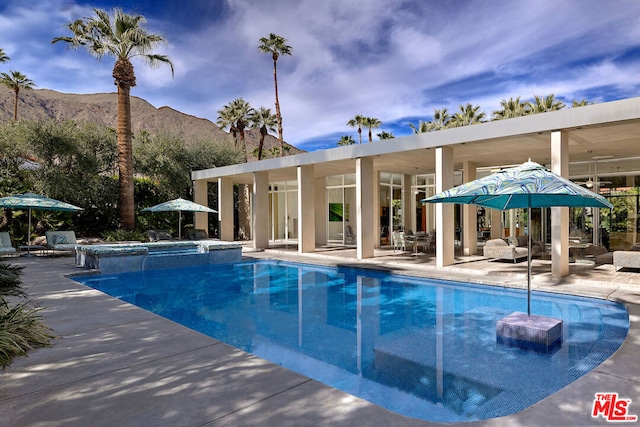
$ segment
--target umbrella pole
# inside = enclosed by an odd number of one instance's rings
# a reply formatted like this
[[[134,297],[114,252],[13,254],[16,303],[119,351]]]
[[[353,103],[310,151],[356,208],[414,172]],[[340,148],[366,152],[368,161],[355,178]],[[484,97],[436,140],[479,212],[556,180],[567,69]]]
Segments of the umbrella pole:
[[[28,234],[27,238],[28,238],[27,244],[28,244],[27,252],[28,252],[27,256],[31,255],[30,254],[31,238],[30,240],[31,230],[31,208],[29,208],[28,215]]]
[[[532,248],[531,225],[531,208],[529,203],[528,214],[527,228],[528,238],[528,257],[527,255],[528,260],[527,279],[527,313],[529,317],[531,314],[531,274],[532,252]]]
[[[179,212],[179,239],[181,239],[181,211],[177,211]]]

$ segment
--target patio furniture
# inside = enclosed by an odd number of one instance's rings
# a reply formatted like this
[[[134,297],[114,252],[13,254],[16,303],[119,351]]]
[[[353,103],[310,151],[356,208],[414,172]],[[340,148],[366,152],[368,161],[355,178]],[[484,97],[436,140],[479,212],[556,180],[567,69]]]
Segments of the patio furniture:
[[[483,255],[487,258],[495,260],[507,260],[515,262],[522,260],[527,259],[529,251],[528,250],[528,237],[526,236],[519,236],[502,239],[492,239],[486,242],[483,248]],[[540,252],[542,248],[537,243],[532,245],[532,256]]]
[[[172,237],[168,230],[147,230],[147,234],[149,238],[150,242],[166,241],[170,241],[174,240],[173,235]]]
[[[395,231],[392,233],[393,247],[393,253],[395,254],[397,249],[402,251],[400,252],[405,252],[406,250],[406,242],[404,232],[399,231]]]
[[[75,251],[75,248],[78,243],[77,242],[76,236],[74,231],[45,231],[46,243],[46,247],[54,251],[58,251],[71,252]],[[36,248],[33,245],[32,248]]]
[[[613,264],[616,271],[622,268],[640,269],[640,244],[637,243],[632,246],[630,250],[626,251],[613,251]]]
[[[10,236],[9,232],[0,232],[0,256],[7,255],[16,255],[16,248],[13,247]]]

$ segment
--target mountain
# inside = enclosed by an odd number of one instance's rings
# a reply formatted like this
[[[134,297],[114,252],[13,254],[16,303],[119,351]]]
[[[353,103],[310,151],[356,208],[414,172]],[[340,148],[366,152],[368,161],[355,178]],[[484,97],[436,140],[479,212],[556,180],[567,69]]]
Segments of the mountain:
[[[117,93],[81,94],[67,94],[45,89],[20,90],[18,105],[18,119],[27,119],[31,120],[52,119],[60,121],[68,120],[98,123],[115,128],[117,117]],[[131,96],[132,129],[134,133],[144,130],[153,135],[163,130],[171,130],[181,132],[187,140],[194,138],[203,137],[215,140],[224,140],[233,145],[233,137],[209,120],[182,113],[167,106],[157,108],[141,98]],[[12,120],[14,105],[14,92],[0,87],[0,120]],[[252,151],[258,146],[260,136],[259,129],[245,131],[249,161],[257,160]],[[264,141],[263,158],[268,157],[268,150],[273,147],[279,147],[279,140],[268,134]],[[289,148],[288,154],[297,154],[304,151],[285,143]]]

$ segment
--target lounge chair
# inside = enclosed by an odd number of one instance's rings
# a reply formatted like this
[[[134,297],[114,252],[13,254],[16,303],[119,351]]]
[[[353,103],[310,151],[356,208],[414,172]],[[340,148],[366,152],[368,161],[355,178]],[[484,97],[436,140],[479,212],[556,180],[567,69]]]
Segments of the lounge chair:
[[[75,251],[75,248],[78,243],[77,242],[76,236],[74,231],[45,231],[46,243],[46,247],[54,251],[60,251],[71,252]]]
[[[166,241],[168,241],[175,240],[167,230],[147,230],[147,234],[151,242]]]
[[[208,234],[206,230],[202,229],[187,228],[185,231],[186,239],[189,240],[208,240],[209,238]]]
[[[9,232],[0,232],[0,256],[9,255],[16,255],[17,252],[15,247],[13,247],[10,236]]]

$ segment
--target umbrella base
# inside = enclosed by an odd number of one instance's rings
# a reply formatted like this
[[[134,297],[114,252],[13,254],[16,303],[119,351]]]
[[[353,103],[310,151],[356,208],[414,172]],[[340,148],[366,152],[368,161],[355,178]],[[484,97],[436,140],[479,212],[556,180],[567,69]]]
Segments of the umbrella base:
[[[562,340],[562,320],[548,317],[532,315],[527,315],[527,313],[515,312],[496,322],[496,330],[497,342],[503,344],[538,351],[545,353],[555,352],[560,347]]]

